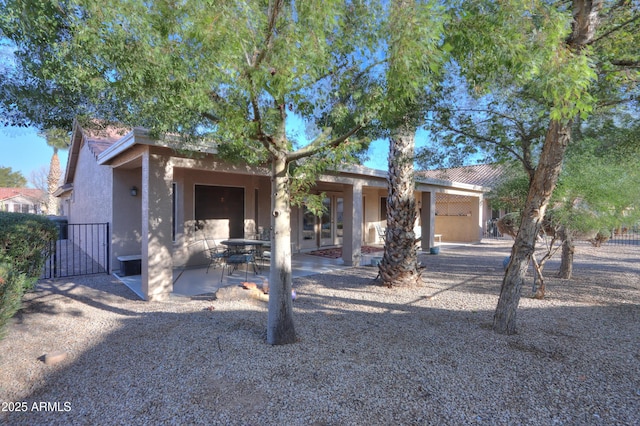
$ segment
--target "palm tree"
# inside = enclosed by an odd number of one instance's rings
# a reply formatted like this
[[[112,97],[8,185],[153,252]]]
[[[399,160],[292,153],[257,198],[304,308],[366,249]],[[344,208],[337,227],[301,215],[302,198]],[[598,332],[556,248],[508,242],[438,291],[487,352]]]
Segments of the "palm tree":
[[[59,185],[62,174],[58,153],[58,149],[67,149],[69,137],[67,130],[56,128],[50,128],[39,134],[40,136],[45,138],[47,144],[53,148],[53,153],[51,158],[49,172],[47,182],[47,189],[46,212],[50,215],[57,215],[59,211],[59,204],[57,199],[54,194]]]
[[[384,256],[379,266],[380,275],[385,286],[413,286],[421,282],[417,259],[416,242],[414,228],[417,219],[416,204],[414,193],[415,188],[413,163],[415,142],[415,127],[406,119],[394,132],[390,139],[389,170],[389,178],[387,204],[387,221]]]

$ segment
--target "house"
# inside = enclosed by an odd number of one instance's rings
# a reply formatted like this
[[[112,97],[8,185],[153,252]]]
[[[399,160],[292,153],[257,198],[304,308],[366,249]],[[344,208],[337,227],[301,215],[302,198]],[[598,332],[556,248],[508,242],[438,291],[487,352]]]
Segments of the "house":
[[[464,183],[485,188],[495,188],[505,176],[508,170],[504,165],[498,164],[481,164],[475,165],[433,170],[423,171],[418,172],[419,176],[443,181]],[[498,232],[494,222],[508,212],[504,210],[494,209],[491,205],[489,199],[484,198],[482,215],[485,220],[483,224],[483,235],[487,236],[491,235],[496,236]],[[456,196],[442,192],[436,194],[436,206],[443,207],[439,211],[436,207],[436,215],[441,216],[451,214],[451,206],[455,204]],[[447,219],[437,217],[436,221],[437,227],[436,232],[442,231],[442,229],[438,229],[438,225],[444,227],[444,223]],[[449,235],[450,238],[454,236]]]
[[[271,227],[270,167],[224,163],[216,154],[215,147],[178,147],[169,140],[153,140],[147,131],[139,128],[123,129],[108,126],[101,129],[84,129],[76,122],[73,129],[68,162],[63,183],[57,194],[62,200],[63,212],[70,223],[108,223],[110,230],[109,242],[110,270],[119,268],[117,258],[128,255],[141,255],[142,292],[146,300],[164,299],[172,290],[172,268],[203,262],[203,238],[217,239],[250,237]],[[359,166],[352,166],[320,176],[313,191],[325,194],[326,213],[319,218],[303,208],[293,208],[291,214],[291,240],[293,253],[309,251],[322,247],[341,247],[345,265],[360,265],[362,245],[381,242],[375,228],[386,223],[387,172]],[[416,183],[416,195],[422,248],[428,250],[434,243],[434,234],[441,234],[444,241],[479,242],[483,231],[483,194],[489,189],[476,185],[419,176]],[[438,206],[436,194],[448,194],[456,200],[446,200],[447,206]],[[439,208],[443,213],[435,216]]]
[[[29,188],[4,188],[0,188],[0,211],[27,213],[42,214],[42,207],[45,195],[42,190]]]

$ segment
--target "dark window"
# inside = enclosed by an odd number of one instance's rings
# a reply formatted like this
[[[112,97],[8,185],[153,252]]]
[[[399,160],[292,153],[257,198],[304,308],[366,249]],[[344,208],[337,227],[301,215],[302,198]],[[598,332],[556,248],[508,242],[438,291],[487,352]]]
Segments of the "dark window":
[[[213,186],[195,185],[195,220],[220,219],[229,219],[229,238],[244,238],[244,188]]]
[[[387,217],[387,197],[381,197],[380,200],[380,220],[382,221],[386,221]]]

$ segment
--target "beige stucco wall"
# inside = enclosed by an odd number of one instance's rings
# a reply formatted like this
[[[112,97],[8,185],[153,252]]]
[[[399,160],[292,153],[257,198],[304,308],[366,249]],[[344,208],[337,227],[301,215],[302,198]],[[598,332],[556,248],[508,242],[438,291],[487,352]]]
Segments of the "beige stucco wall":
[[[435,218],[435,233],[442,235],[442,241],[449,242],[460,242],[471,243],[480,241],[482,237],[483,227],[482,229],[483,216],[481,208],[482,199],[478,197],[469,197],[470,212],[465,215],[437,215]]]
[[[112,225],[112,261],[113,269],[120,268],[116,257],[124,255],[136,255],[141,253],[142,229],[142,183],[141,168],[133,169],[115,169],[113,172],[113,182],[112,186],[113,194],[113,207],[114,211]],[[131,189],[134,185],[137,189],[137,196],[131,196]]]
[[[113,205],[111,196],[112,182],[112,172],[111,168],[98,165],[94,156],[84,143],[79,152],[75,174],[73,181],[73,193],[69,203],[67,215],[69,223],[102,223],[111,222]]]

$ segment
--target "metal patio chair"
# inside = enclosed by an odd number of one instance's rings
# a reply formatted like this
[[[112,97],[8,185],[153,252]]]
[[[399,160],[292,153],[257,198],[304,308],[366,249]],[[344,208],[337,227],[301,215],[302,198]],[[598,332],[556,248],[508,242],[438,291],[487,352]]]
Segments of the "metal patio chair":
[[[216,268],[219,266],[223,266],[227,263],[225,259],[228,257],[228,252],[226,248],[217,245],[215,240],[209,240],[205,238],[204,241],[205,250],[204,253],[209,260],[208,266],[206,272],[207,273],[212,265]]]

